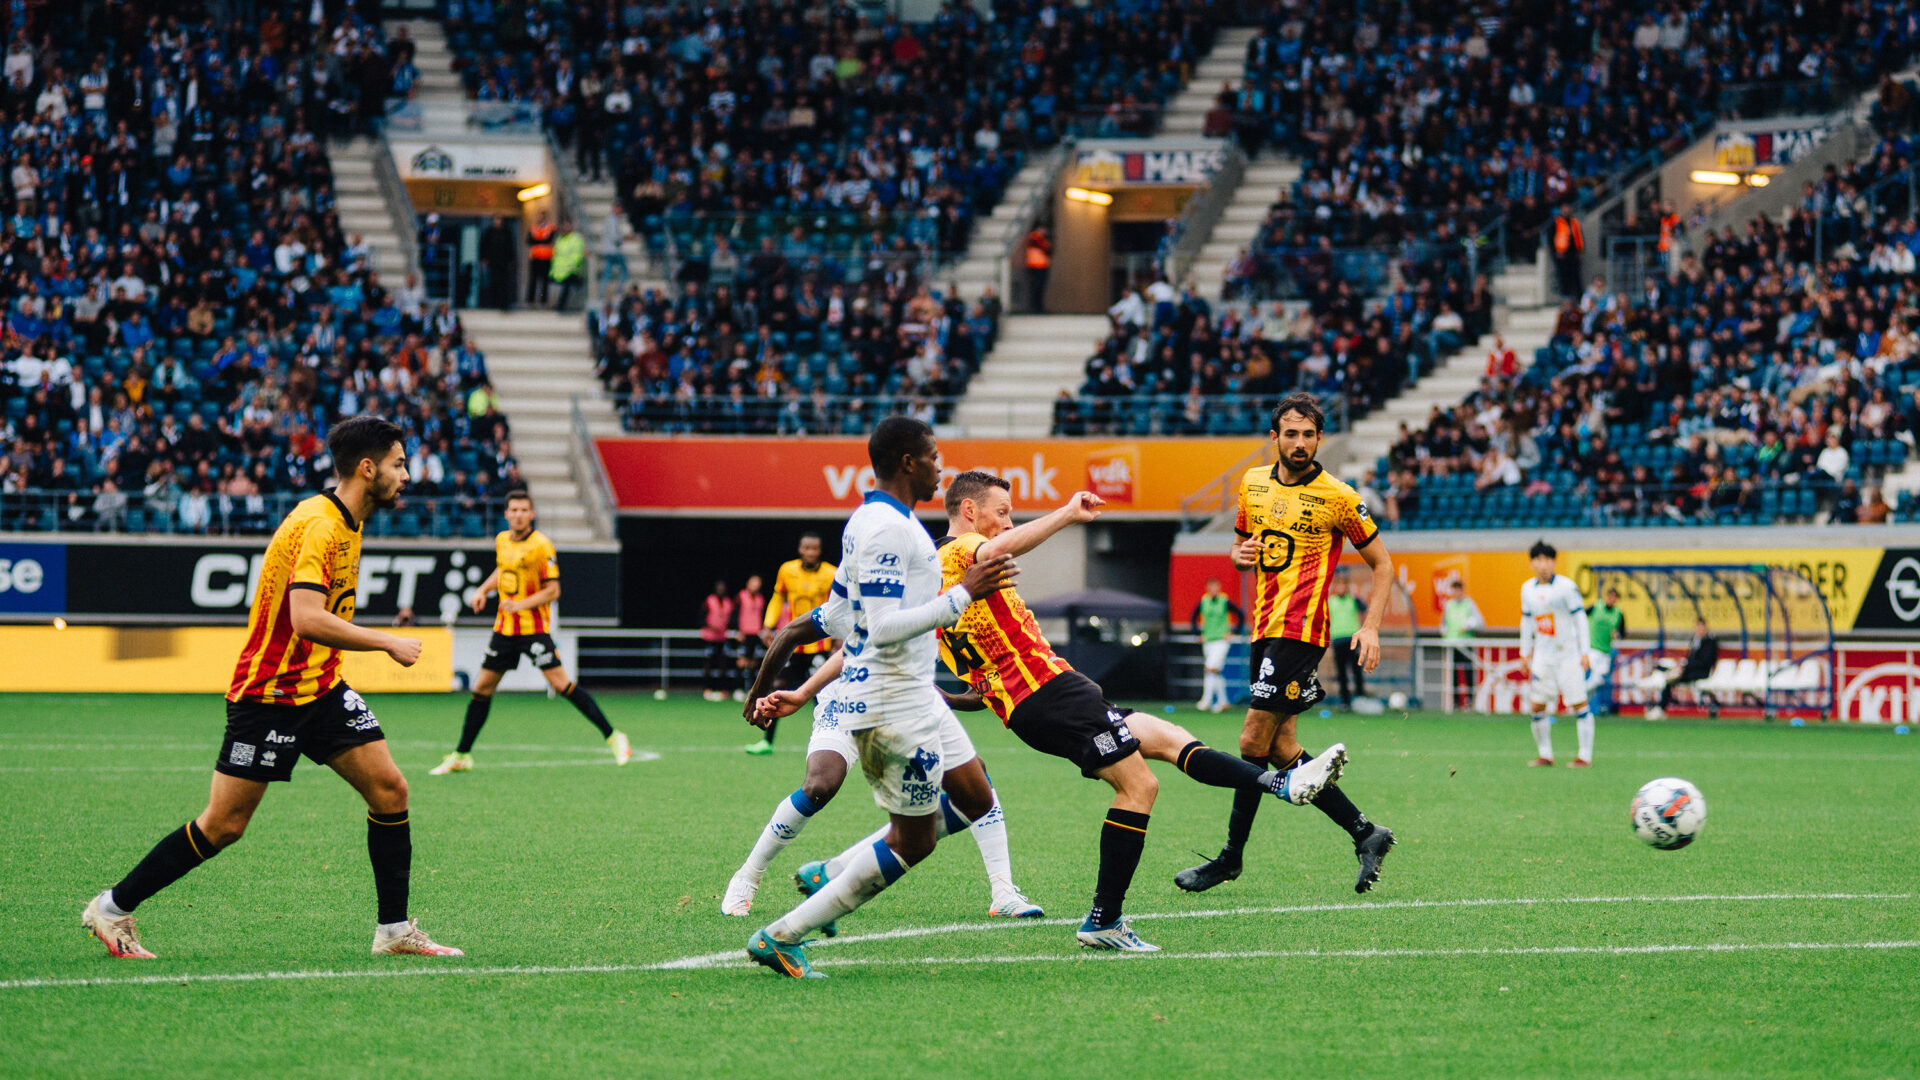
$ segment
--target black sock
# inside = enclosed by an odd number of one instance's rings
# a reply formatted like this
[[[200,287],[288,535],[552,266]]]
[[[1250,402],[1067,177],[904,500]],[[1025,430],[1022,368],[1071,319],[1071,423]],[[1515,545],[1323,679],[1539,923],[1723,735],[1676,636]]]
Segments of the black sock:
[[[1267,782],[1268,771],[1261,766],[1210,748],[1196,739],[1183,748],[1176,757],[1177,766],[1190,777],[1204,784],[1241,790],[1257,790],[1263,793],[1271,793],[1273,789]]]
[[[141,903],[154,894],[167,887],[216,854],[218,850],[194,822],[190,821],[186,825],[167,834],[150,851],[112,890],[113,903],[121,910],[131,913]]]
[[[773,743],[779,722],[779,718],[775,718],[764,730],[764,741],[770,745]]]
[[[1121,916],[1125,897],[1143,852],[1150,815],[1111,807],[1101,833],[1100,856],[1094,901],[1088,919],[1096,926],[1109,926]]]
[[[598,730],[603,738],[613,735],[613,728],[600,709],[594,698],[576,683],[571,683],[562,693]]]
[[[471,698],[467,707],[461,736],[456,751],[460,753],[470,753],[489,714],[491,703],[491,696],[474,693]]]
[[[377,921],[383,924],[405,922],[407,918],[411,852],[409,812],[404,810],[386,814],[368,811],[368,851],[374,874],[378,912]]]
[[[1229,822],[1227,842],[1221,856],[1237,862],[1249,837],[1253,823],[1262,802],[1267,796],[1265,791],[1242,789],[1235,792]],[[1265,757],[1242,754],[1242,760],[1252,766],[1264,770],[1269,763]]]
[[[1313,805],[1348,832],[1357,841],[1362,840],[1373,831],[1374,826],[1337,785],[1329,784],[1313,799]]]

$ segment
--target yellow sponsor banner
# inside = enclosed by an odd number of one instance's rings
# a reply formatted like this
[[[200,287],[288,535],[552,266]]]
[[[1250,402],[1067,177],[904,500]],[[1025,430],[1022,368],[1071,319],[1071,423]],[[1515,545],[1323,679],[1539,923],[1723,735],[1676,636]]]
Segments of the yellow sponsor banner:
[[[1561,550],[1558,568],[1577,584],[1588,603],[1596,601],[1593,565],[1755,565],[1793,569],[1811,581],[1828,605],[1836,634],[1852,630],[1884,554],[1880,547],[1825,549],[1759,548],[1641,550]],[[1520,625],[1519,589],[1532,572],[1524,550],[1507,551],[1393,551],[1398,573],[1412,594],[1422,627],[1438,627],[1443,585],[1453,579],[1461,580],[1492,630],[1510,630]],[[1651,630],[1656,621],[1652,605],[1640,585],[1622,584],[1622,605],[1631,631]],[[1711,605],[1702,605],[1717,628],[1724,628]],[[1388,533],[1389,545],[1400,536]]]
[[[230,685],[234,664],[247,636],[244,627],[151,628],[84,626],[0,626],[0,692],[162,692],[224,694]],[[452,684],[452,634],[442,626],[404,630],[424,643],[420,660],[411,668],[403,668],[382,653],[348,653],[343,666],[343,678],[355,689],[364,693],[447,692]]]

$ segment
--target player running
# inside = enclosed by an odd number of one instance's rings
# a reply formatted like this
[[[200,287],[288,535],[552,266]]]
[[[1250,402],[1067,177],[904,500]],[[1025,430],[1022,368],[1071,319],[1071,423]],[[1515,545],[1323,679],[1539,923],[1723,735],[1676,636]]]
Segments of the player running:
[[[765,606],[762,635],[804,620],[812,611],[827,603],[836,573],[836,565],[824,561],[822,540],[818,533],[808,532],[800,538],[797,558],[782,564],[776,576],[774,592]],[[796,651],[780,675],[784,688],[798,687],[805,682],[813,669],[835,650],[835,642],[828,638],[806,644]],[[744,748],[748,754],[771,755],[778,722],[777,716],[765,729],[761,740]]]
[[[931,538],[912,515],[912,506],[932,496],[940,484],[941,458],[931,428],[919,421],[897,416],[882,419],[869,439],[869,455],[877,483],[844,527],[842,549],[849,571],[841,576],[849,594],[845,625],[827,628],[845,633],[843,680],[849,691],[844,723],[878,803],[890,814],[886,835],[858,851],[841,873],[824,883],[791,912],[750,936],[747,952],[757,962],[791,977],[816,977],[804,950],[805,936],[862,906],[932,852],[937,839],[939,791],[947,763],[942,738],[950,711],[934,683],[935,627],[952,626],[975,596],[986,596],[1010,583],[1017,570],[1009,557],[982,560],[959,584],[942,593],[939,560]]]
[[[504,675],[517,667],[523,655],[539,668],[552,689],[568,701],[598,730],[612,751],[616,765],[624,765],[632,758],[629,738],[612,727],[594,698],[569,678],[551,635],[551,606],[561,593],[556,550],[549,538],[533,527],[534,506],[530,493],[519,489],[507,495],[505,512],[510,528],[496,535],[496,568],[471,595],[470,604],[476,614],[483,612],[488,595],[497,591],[500,599],[493,632],[467,708],[459,744],[428,775],[440,776],[473,769],[472,749],[488,717],[495,692]]]
[[[300,754],[333,769],[365,799],[377,909],[371,953],[460,957],[462,951],[433,942],[407,915],[411,850],[407,782],[392,759],[381,728],[367,703],[339,677],[343,650],[385,652],[403,666],[412,666],[420,656],[421,642],[353,624],[363,522],[378,508],[392,508],[408,480],[402,430],[381,418],[363,415],[340,422],[328,434],[328,446],[339,481],[335,489],[303,500],[279,525],[266,550],[243,647],[227,695],[227,723],[206,807],[199,816],[166,835],[122,880],[87,903],[81,924],[117,958],[155,958],[139,941],[132,912],[145,901],[241,838],[272,781],[289,781]]]
[[[1579,751],[1570,768],[1591,767],[1596,720],[1588,702],[1586,676],[1592,664],[1586,650],[1591,636],[1583,599],[1572,579],[1556,573],[1557,551],[1542,539],[1528,551],[1534,577],[1521,585],[1521,662],[1529,673],[1528,696],[1532,711],[1531,725],[1538,753],[1530,767],[1551,767],[1554,763],[1551,738],[1552,715],[1556,701],[1564,701],[1567,709],[1576,715]]]
[[[1204,593],[1193,609],[1189,622],[1201,634],[1203,653],[1203,692],[1196,706],[1200,711],[1223,712],[1230,705],[1224,672],[1232,635],[1245,630],[1245,614],[1222,590],[1219,578],[1209,578]]]
[[[1247,761],[1287,770],[1310,758],[1296,739],[1296,716],[1325,698],[1316,671],[1329,643],[1328,590],[1338,568],[1343,541],[1352,543],[1372,570],[1372,590],[1363,624],[1352,637],[1362,671],[1372,673],[1379,662],[1378,630],[1392,589],[1393,566],[1367,508],[1353,488],[1327,474],[1316,460],[1325,418],[1313,395],[1297,392],[1282,399],[1273,411],[1271,436],[1278,452],[1275,465],[1248,470],[1242,481],[1232,561],[1239,570],[1255,570],[1255,597],[1250,656],[1252,702],[1242,726],[1241,754]],[[1344,762],[1344,748],[1335,746],[1322,756],[1333,758],[1330,781],[1311,801],[1352,836],[1360,868],[1354,891],[1368,892],[1378,880],[1383,859],[1395,842],[1391,830],[1369,821],[1336,784]],[[1260,804],[1259,793],[1242,791],[1235,795],[1225,846],[1217,857],[1176,874],[1175,884],[1188,891],[1204,891],[1241,875],[1242,854]]]

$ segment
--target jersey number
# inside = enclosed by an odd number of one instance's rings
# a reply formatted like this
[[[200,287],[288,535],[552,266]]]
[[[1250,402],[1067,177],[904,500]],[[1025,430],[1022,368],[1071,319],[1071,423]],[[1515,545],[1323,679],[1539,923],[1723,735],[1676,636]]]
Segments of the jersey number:
[[[1269,529],[1263,531],[1260,535],[1262,546],[1259,569],[1266,572],[1282,572],[1289,568],[1293,559],[1295,550],[1295,540],[1291,534]]]
[[[961,675],[965,675],[985,665],[985,660],[979,653],[967,633],[944,632],[942,638]]]

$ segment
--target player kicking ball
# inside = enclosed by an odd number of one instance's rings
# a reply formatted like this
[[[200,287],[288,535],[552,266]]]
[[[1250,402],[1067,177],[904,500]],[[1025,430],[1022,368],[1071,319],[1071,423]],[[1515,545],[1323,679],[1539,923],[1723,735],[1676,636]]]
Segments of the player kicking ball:
[[[1588,655],[1589,625],[1583,598],[1573,580],[1556,572],[1557,550],[1542,539],[1528,551],[1534,577],[1521,585],[1521,661],[1529,673],[1528,694],[1532,712],[1531,726],[1539,755],[1529,764],[1534,767],[1551,767],[1554,763],[1551,735],[1552,717],[1556,701],[1564,701],[1568,710],[1575,713],[1579,752],[1568,767],[1583,768],[1592,766],[1595,718],[1588,701],[1587,676],[1592,663]]]
[[[551,604],[561,596],[556,550],[549,538],[533,527],[534,505],[529,493],[518,489],[507,496],[505,512],[510,528],[496,535],[496,568],[473,592],[469,603],[476,614],[483,612],[488,595],[497,591],[500,598],[492,635],[469,701],[458,745],[428,775],[441,776],[473,769],[472,750],[488,717],[495,692],[504,675],[516,668],[524,655],[540,670],[552,689],[572,704],[601,733],[619,766],[632,758],[629,738],[612,727],[594,698],[568,677],[551,634]]]
[[[330,767],[360,794],[367,804],[367,840],[378,907],[371,953],[461,957],[461,950],[434,943],[407,915],[411,854],[407,782],[391,757],[380,725],[365,701],[339,677],[343,651],[385,652],[404,667],[415,664],[422,643],[353,624],[363,524],[377,508],[392,508],[408,479],[402,429],[380,418],[363,415],[337,423],[327,437],[338,481],[335,489],[303,500],[279,525],[266,550],[243,647],[226,698],[227,723],[206,807],[199,816],[166,835],[121,881],[88,902],[81,923],[115,958],[155,958],[139,941],[133,913],[138,906],[243,837],[271,782],[288,782],[300,755]]]
[[[843,569],[839,580],[848,593],[844,624],[827,627],[845,640],[842,679],[848,689],[844,724],[878,804],[890,814],[886,833],[856,852],[842,872],[823,883],[796,908],[750,936],[746,953],[756,962],[794,978],[815,977],[804,948],[807,936],[857,909],[890,886],[935,850],[940,815],[938,798],[948,761],[943,755],[943,728],[951,713],[934,682],[935,628],[952,625],[973,600],[1009,585],[1017,571],[1010,557],[983,560],[958,584],[942,593],[940,568],[932,539],[913,516],[912,507],[938,491],[942,460],[931,428],[917,420],[899,416],[884,418],[870,435],[868,451],[877,484],[846,523],[842,541]]]
[[[1351,542],[1372,571],[1372,589],[1362,626],[1352,637],[1362,671],[1372,673],[1379,663],[1378,629],[1391,595],[1394,568],[1369,512],[1353,488],[1327,474],[1316,460],[1325,418],[1312,394],[1296,393],[1282,399],[1273,410],[1271,435],[1278,455],[1274,466],[1250,469],[1242,480],[1236,524],[1239,541],[1230,554],[1236,568],[1255,572],[1254,614],[1251,623],[1251,705],[1244,720],[1240,746],[1243,759],[1284,771],[1314,759],[1301,748],[1296,735],[1297,716],[1325,699],[1316,673],[1330,640],[1329,592],[1339,566],[1342,542]],[[1329,782],[1310,801],[1352,837],[1359,866],[1355,892],[1372,890],[1395,839],[1391,831],[1368,820],[1337,784],[1346,754],[1338,743],[1321,756],[1331,759]],[[1175,875],[1177,887],[1201,892],[1241,876],[1243,851],[1261,802],[1259,793],[1242,791],[1235,794],[1225,846],[1217,857]]]

